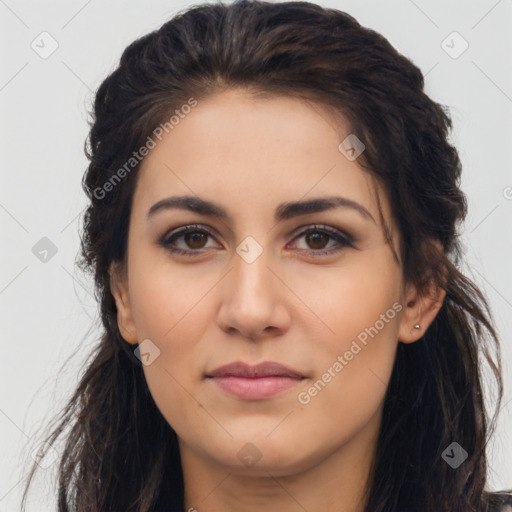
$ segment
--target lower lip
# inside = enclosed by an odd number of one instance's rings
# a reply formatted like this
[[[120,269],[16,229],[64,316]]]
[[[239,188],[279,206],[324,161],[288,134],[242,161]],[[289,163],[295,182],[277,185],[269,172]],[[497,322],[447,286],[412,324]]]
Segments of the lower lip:
[[[255,378],[248,378],[232,376],[224,376],[220,377],[212,377],[211,380],[215,382],[221,389],[232,395],[245,399],[265,399],[276,395],[297,385],[303,379],[284,376],[271,376]]]

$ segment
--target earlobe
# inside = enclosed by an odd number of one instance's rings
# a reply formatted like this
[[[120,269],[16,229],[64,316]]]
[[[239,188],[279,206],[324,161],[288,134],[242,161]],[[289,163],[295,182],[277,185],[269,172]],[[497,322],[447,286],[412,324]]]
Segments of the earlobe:
[[[116,303],[117,313],[117,323],[121,336],[129,343],[134,344],[138,343],[138,338],[133,319],[127,283],[127,277],[125,269],[119,267],[117,263],[113,262],[110,266],[109,270],[110,280],[110,289]]]

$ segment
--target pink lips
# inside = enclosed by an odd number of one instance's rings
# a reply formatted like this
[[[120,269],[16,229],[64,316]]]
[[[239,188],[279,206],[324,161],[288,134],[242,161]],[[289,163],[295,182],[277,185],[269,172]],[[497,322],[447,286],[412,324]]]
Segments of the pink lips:
[[[221,367],[209,373],[206,377],[209,378],[222,389],[228,393],[240,398],[257,400],[271,397],[294,386],[305,377],[299,373],[287,367],[275,362],[264,362],[255,366],[251,366],[242,362],[236,362]]]

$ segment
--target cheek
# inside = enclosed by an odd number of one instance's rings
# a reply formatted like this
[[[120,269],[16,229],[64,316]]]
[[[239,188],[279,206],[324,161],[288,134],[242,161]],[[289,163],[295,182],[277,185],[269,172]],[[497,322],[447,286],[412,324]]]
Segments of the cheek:
[[[314,409],[339,405],[333,413],[339,420],[348,421],[345,416],[348,410],[354,417],[353,421],[362,421],[377,410],[384,397],[391,374],[396,352],[400,313],[403,307],[399,300],[400,276],[392,271],[375,271],[374,265],[369,265],[365,271],[355,271],[340,277],[319,300],[324,301],[324,307],[318,306],[320,315],[331,332],[315,338],[316,380],[308,387],[304,388],[303,403],[309,402]]]
[[[192,269],[183,269],[161,262],[155,265],[139,266],[130,278],[130,290],[131,302],[134,320],[140,339],[149,338],[157,342],[167,345],[172,341],[178,348],[186,340],[195,339],[194,331],[200,332],[200,319],[206,320],[205,313],[201,311],[208,302],[207,293],[216,281],[215,277],[206,273],[200,275]],[[133,269],[137,268],[137,263],[134,259]]]
[[[212,318],[207,293],[219,279],[207,274],[202,277],[192,276],[192,271],[181,271],[163,266],[149,266],[145,269],[134,273],[130,278],[130,289],[132,310],[139,340],[150,339],[160,351],[153,364],[143,367],[148,385],[156,403],[169,421],[173,412],[193,407],[195,403],[187,391],[191,391],[191,383],[201,379],[205,354],[201,350],[201,342]]]
[[[357,256],[343,267],[335,268],[327,268],[325,274],[305,275],[296,280],[294,290],[307,299],[307,303],[311,310],[321,322],[317,322],[315,346],[315,351],[331,355],[345,352],[350,349],[352,341],[357,340],[363,346],[374,340],[373,347],[364,351],[367,358],[370,353],[392,349],[397,341],[399,313],[404,306],[399,303],[401,282],[400,272],[386,257],[385,251],[381,250]],[[304,322],[304,318],[298,320]]]
[[[319,373],[298,392],[297,401],[303,408],[304,418],[308,417],[308,428],[313,434],[321,432],[324,437],[340,442],[345,442],[353,435],[363,429],[381,409],[393,368],[396,353],[398,326],[398,313],[391,307],[384,309],[377,307],[371,310],[367,303],[368,308],[362,308],[363,313],[353,316],[340,314],[334,326],[337,335],[329,339],[325,337],[316,350],[316,367]],[[379,318],[382,310],[385,320]]]
[[[145,378],[151,394],[158,408],[168,423],[178,432],[183,433],[190,429],[190,421],[200,431],[203,422],[208,422],[199,400],[195,399],[197,383],[202,380],[204,354],[199,343],[203,336],[205,328],[203,324],[206,312],[198,305],[193,309],[182,303],[175,308],[161,308],[156,312],[147,305],[144,332],[159,348],[159,355],[152,364],[143,367]]]
[[[387,389],[387,384],[392,366],[393,357],[379,358],[378,364],[368,364],[364,354],[360,353],[338,373],[333,369],[328,373],[322,374],[303,391],[300,397],[303,403],[300,418],[301,429],[305,427],[312,437],[319,435],[324,439],[330,441],[334,447],[342,445],[364,430],[369,423],[376,421],[381,411]]]

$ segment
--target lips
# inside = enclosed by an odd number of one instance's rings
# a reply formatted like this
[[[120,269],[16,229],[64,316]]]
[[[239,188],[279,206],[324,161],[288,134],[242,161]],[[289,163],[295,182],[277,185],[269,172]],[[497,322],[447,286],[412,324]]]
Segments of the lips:
[[[207,374],[207,377],[223,377],[230,376],[248,378],[256,378],[277,376],[301,379],[305,376],[290,368],[275,362],[263,362],[257,365],[252,366],[242,362],[235,362],[220,367]]]
[[[218,368],[206,375],[207,380],[214,383],[217,388],[230,395],[245,400],[265,400],[271,398],[295,387],[306,377],[302,375],[297,371],[275,362],[264,362],[254,366],[241,362],[235,362]]]

